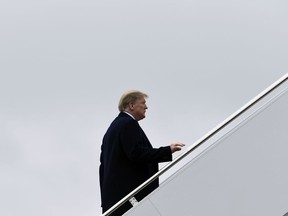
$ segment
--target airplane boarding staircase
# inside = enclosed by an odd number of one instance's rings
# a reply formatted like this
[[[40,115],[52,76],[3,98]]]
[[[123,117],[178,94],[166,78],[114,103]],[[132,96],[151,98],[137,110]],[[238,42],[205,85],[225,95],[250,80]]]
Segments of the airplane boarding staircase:
[[[175,171],[161,183],[159,187],[140,202],[134,202],[134,206],[123,215],[128,216],[255,216],[286,216],[288,211],[288,73],[258,95],[198,141],[149,179],[121,200],[101,216],[107,216],[123,203],[129,200],[139,191],[155,179],[177,167]]]

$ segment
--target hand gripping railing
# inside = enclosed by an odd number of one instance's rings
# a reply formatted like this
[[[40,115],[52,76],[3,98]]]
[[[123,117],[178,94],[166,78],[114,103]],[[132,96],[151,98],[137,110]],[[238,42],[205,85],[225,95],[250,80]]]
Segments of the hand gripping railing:
[[[192,145],[184,152],[177,157],[171,162],[169,163],[161,169],[155,174],[143,183],[136,188],[122,199],[101,215],[99,216],[108,216],[112,213],[118,208],[133,197],[136,194],[143,189],[152,182],[175,165],[193,151],[217,133],[235,119],[251,107],[256,103],[262,99],[267,95],[278,87],[283,83],[288,80],[288,73],[282,77],[271,85],[258,95],[255,97],[233,114],[201,138]]]

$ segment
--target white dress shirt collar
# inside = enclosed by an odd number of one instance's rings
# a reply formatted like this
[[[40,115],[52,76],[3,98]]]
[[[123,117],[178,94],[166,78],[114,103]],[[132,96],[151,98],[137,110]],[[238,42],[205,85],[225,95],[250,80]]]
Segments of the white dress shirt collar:
[[[133,115],[132,115],[129,113],[125,111],[123,112],[127,114],[130,116],[135,120],[136,120]]]

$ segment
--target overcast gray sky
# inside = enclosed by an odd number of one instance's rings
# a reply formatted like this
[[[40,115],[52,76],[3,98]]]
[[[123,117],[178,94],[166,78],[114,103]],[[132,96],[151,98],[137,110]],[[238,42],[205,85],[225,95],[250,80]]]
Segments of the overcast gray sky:
[[[155,148],[176,141],[180,141],[190,145],[213,128],[275,81],[287,73],[288,42],[287,13],[288,1],[246,0],[204,0],[199,1],[175,0],[118,1],[112,0],[52,0],[48,1],[30,0],[1,0],[0,5],[0,152],[0,215],[11,216],[80,216],[94,216],[100,214],[100,197],[98,179],[98,171],[101,140],[106,128],[118,113],[117,106],[121,94],[128,89],[138,89],[149,94],[147,118],[140,122]]]

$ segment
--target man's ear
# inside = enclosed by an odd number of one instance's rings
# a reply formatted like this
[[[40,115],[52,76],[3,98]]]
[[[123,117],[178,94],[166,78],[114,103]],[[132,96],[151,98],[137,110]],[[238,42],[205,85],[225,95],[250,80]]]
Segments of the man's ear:
[[[129,109],[132,110],[134,110],[134,104],[132,103],[129,104]]]

